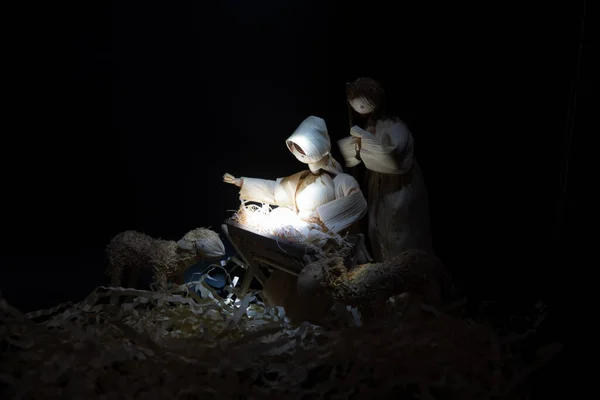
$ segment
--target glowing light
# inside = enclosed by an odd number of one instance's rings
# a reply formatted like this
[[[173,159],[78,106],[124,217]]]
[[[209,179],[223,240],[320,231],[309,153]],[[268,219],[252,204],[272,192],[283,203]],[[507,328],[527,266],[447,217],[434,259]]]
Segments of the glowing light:
[[[302,232],[310,230],[312,224],[310,224],[304,221],[291,209],[284,207],[280,207],[271,209],[269,205],[263,205],[262,207],[252,212],[245,213],[245,224],[247,225],[263,231],[276,231],[284,227],[290,227]]]
[[[322,227],[315,223],[305,221],[297,214],[292,209],[284,207],[272,208],[266,204],[260,206],[252,204],[253,205],[244,205],[237,217],[237,221],[241,224],[252,228],[262,233],[266,233],[292,241],[318,247],[322,247],[329,239],[338,241],[343,240],[340,236],[324,231]]]

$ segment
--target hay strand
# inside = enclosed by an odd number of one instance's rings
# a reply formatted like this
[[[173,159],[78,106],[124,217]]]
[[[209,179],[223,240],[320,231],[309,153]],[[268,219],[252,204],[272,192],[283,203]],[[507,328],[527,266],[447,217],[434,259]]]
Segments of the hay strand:
[[[350,246],[343,236],[330,231],[318,220],[308,222],[303,220],[292,210],[284,207],[274,207],[267,204],[256,204],[248,202],[242,202],[240,209],[230,218],[235,222],[243,226],[249,227],[258,232],[304,245],[317,251],[323,251],[331,245],[335,247],[346,247]]]

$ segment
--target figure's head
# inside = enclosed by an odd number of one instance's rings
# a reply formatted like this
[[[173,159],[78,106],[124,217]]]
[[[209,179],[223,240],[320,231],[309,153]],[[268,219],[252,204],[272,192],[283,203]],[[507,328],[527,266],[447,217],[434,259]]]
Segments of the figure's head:
[[[218,233],[206,228],[197,228],[187,233],[182,239],[177,242],[178,250],[182,258],[188,255],[190,259],[217,259],[223,257],[225,254],[225,247],[218,234]]]
[[[324,119],[314,116],[310,116],[304,120],[290,137],[286,141],[287,147],[296,157],[300,161],[306,164],[313,164],[319,162],[331,152],[331,144]]]
[[[360,78],[351,83],[347,84],[347,99],[353,110],[362,115],[367,115],[383,108],[385,101],[385,94],[383,88],[380,83],[370,78],[364,77],[366,78]]]

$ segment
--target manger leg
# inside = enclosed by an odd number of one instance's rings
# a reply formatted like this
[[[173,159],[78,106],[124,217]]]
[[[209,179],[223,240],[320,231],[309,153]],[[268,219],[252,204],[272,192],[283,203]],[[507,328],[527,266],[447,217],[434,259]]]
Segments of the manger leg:
[[[254,269],[252,265],[247,265],[247,267],[241,284],[240,291],[240,296],[245,296],[249,290],[250,286],[255,274],[254,273]]]

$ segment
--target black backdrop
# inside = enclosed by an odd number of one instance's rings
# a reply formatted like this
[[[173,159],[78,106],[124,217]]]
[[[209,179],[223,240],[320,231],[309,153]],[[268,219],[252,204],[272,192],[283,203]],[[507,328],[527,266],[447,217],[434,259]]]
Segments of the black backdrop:
[[[333,142],[349,134],[344,82],[370,75],[384,84],[394,113],[406,121],[415,135],[417,155],[430,191],[432,220],[436,250],[474,298],[488,298],[519,306],[540,299],[559,307],[553,295],[561,278],[556,268],[563,242],[552,242],[566,131],[569,92],[576,70],[581,2],[561,2],[531,9],[504,4],[473,7],[421,3],[417,5],[319,1],[257,2],[223,1],[216,4],[196,2],[133,5],[122,1],[112,6],[72,6],[38,11],[28,36],[32,44],[21,49],[15,65],[25,75],[15,105],[26,109],[12,146],[5,146],[5,234],[0,286],[8,300],[26,310],[49,306],[65,300],[78,300],[105,281],[103,248],[115,233],[133,228],[157,237],[176,239],[194,226],[217,227],[238,204],[236,189],[221,182],[222,173],[270,178],[296,173],[302,166],[286,150],[284,140],[306,116],[313,114],[326,119]],[[54,15],[50,23],[45,17],[46,10]]]

